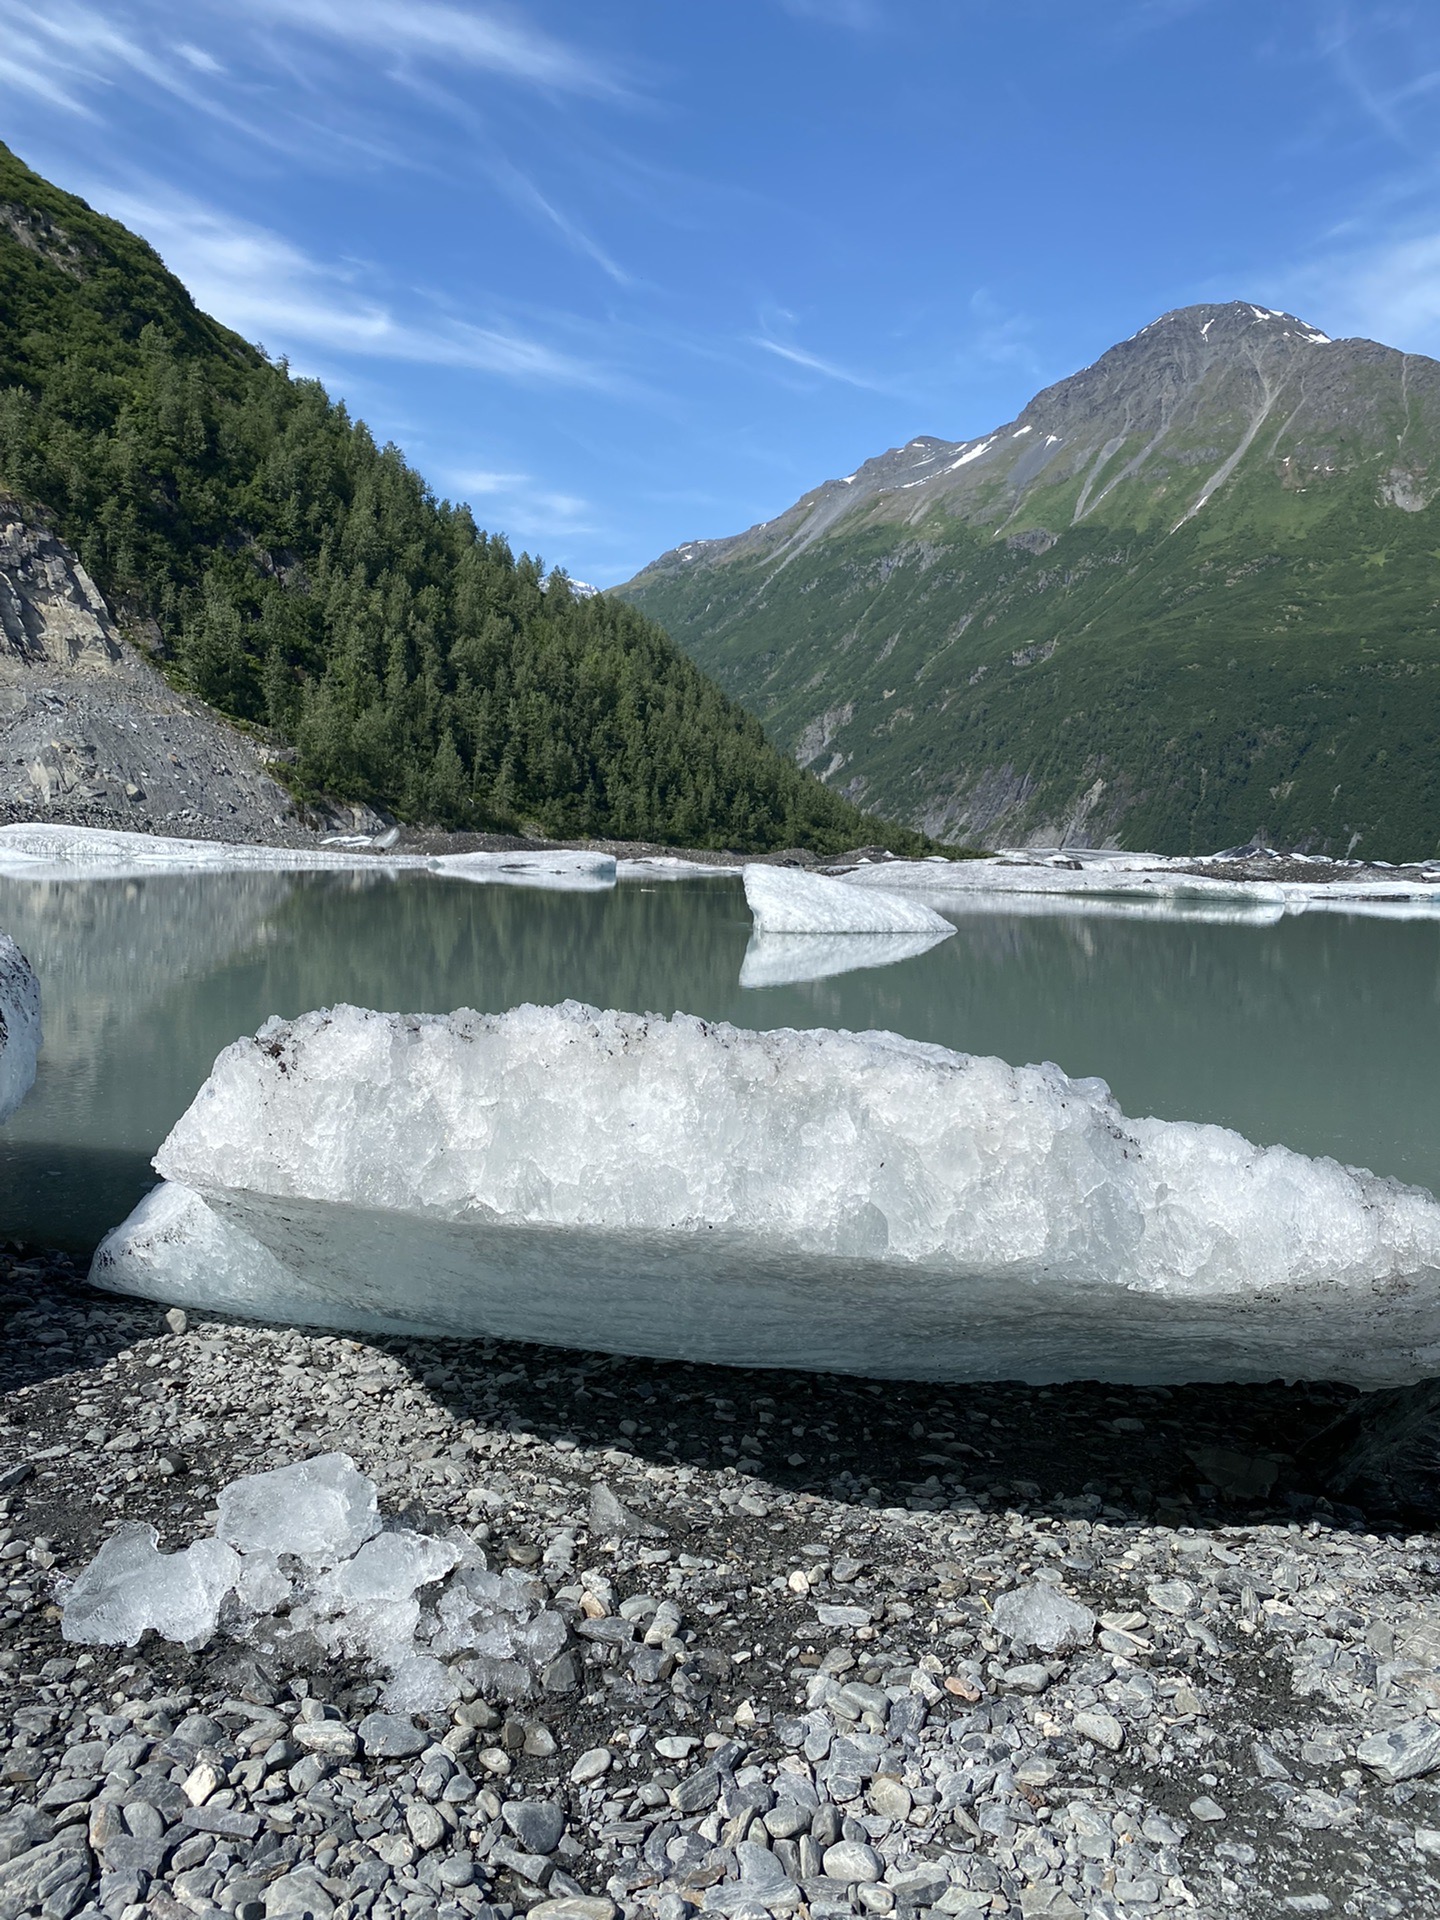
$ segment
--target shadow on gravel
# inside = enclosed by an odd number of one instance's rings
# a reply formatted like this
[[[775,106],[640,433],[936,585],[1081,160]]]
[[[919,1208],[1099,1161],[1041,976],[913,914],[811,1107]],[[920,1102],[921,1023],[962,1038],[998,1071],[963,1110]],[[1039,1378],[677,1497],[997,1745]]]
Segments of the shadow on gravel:
[[[92,1291],[85,1282],[89,1261],[65,1253],[0,1246],[0,1395],[83,1369],[100,1366],[134,1341],[165,1332],[164,1308],[152,1303]]]
[[[1440,1520],[1440,1382],[1396,1393],[1363,1395],[1334,1383],[1128,1387],[1089,1382],[1040,1387],[1008,1382],[955,1386],[641,1360],[498,1341],[375,1339],[362,1342],[397,1354],[431,1395],[456,1416],[554,1441],[621,1450],[658,1465],[688,1465],[712,1474],[732,1467],[763,1485],[883,1508],[1022,1507],[1032,1512],[1202,1528],[1317,1519],[1362,1531],[1431,1528]],[[89,1290],[85,1262],[63,1253],[0,1254],[0,1395],[103,1364],[125,1347],[166,1331],[162,1306]]]
[[[1328,1498],[1326,1472],[1334,1453],[1322,1436],[1366,1403],[1353,1389],[1333,1384],[1135,1388],[1086,1383],[1039,1387],[1007,1382],[953,1386],[632,1360],[501,1343],[388,1341],[432,1394],[459,1417],[485,1418],[476,1389],[500,1385],[511,1427],[539,1438],[621,1449],[658,1465],[691,1465],[710,1473],[732,1466],[765,1484],[881,1507],[1020,1506],[1032,1511],[1201,1528],[1317,1518],[1362,1529],[1403,1524],[1409,1517],[1389,1500],[1354,1506]]]

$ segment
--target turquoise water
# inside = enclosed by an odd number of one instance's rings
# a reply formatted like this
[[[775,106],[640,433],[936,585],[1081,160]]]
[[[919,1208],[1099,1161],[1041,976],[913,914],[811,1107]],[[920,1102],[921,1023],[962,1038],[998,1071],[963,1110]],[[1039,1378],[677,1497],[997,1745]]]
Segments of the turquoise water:
[[[218,1050],[267,1019],[339,1001],[406,1011],[489,1010],[566,998],[665,1014],[680,1009],[749,1026],[880,1028],[1017,1063],[1051,1059],[1072,1075],[1105,1077],[1128,1114],[1221,1122],[1262,1143],[1280,1142],[1440,1189],[1440,924],[1303,914],[1271,925],[1208,924],[1095,914],[965,913],[955,937],[912,959],[804,983],[744,991],[738,984],[751,922],[736,879],[624,884],[609,892],[568,894],[404,876],[220,874],[54,882],[0,881],[0,923],[28,954],[42,981],[46,1041],[35,1091],[0,1134],[0,1233],[83,1252],[154,1183],[148,1160],[203,1080]]]

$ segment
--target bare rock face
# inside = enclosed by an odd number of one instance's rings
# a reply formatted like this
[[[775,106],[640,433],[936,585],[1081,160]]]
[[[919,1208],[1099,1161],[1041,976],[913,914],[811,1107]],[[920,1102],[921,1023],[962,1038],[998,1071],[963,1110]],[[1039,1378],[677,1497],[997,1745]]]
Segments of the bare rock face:
[[[294,824],[293,803],[268,772],[260,746],[195,700],[179,695],[122,635],[102,596],[75,554],[38,517],[9,496],[0,494],[0,817],[51,820],[83,825],[262,839]]]
[[[47,528],[26,522],[15,503],[0,499],[0,624],[5,664],[100,670],[118,665],[124,656],[120,638],[101,595],[78,560]]]

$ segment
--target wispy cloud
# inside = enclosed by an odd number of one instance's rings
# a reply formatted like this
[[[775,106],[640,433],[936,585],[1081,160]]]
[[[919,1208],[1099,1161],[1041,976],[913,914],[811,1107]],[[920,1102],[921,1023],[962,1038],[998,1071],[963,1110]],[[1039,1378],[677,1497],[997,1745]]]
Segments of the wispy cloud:
[[[550,35],[520,13],[494,8],[453,6],[418,0],[396,5],[393,0],[240,0],[237,12],[382,56],[389,62],[400,56],[463,65],[557,92],[618,95],[628,90],[610,62]]]
[[[191,89],[160,57],[107,16],[91,8],[59,1],[40,11],[24,0],[0,0],[0,84],[19,92],[28,92],[66,110],[91,117],[85,93],[122,76],[143,78],[169,92],[190,93]]]
[[[1275,276],[1273,296],[1335,336],[1351,335],[1367,337],[1414,352],[1440,353],[1440,229],[1393,237],[1370,246],[1340,249]]]
[[[593,535],[605,531],[591,502],[577,495],[553,489],[527,473],[459,468],[447,470],[443,478],[458,497],[468,500],[482,522],[521,542],[565,540],[578,535]]]
[[[402,314],[357,288],[358,270],[319,262],[278,234],[177,195],[146,196],[110,190],[103,195],[105,208],[149,239],[205,309],[248,338],[264,340],[271,349],[313,347],[325,352],[471,369],[530,384],[612,390],[621,384],[612,371],[509,327],[477,325],[424,315]]]
[[[805,350],[776,340],[764,334],[749,335],[749,343],[788,363],[831,380],[867,391],[884,392],[889,390],[879,382]]]
[[[1026,314],[1006,309],[986,288],[980,288],[972,295],[969,304],[975,330],[965,343],[965,353],[997,366],[1015,367],[1038,377],[1040,362],[1033,345],[1033,326]]]

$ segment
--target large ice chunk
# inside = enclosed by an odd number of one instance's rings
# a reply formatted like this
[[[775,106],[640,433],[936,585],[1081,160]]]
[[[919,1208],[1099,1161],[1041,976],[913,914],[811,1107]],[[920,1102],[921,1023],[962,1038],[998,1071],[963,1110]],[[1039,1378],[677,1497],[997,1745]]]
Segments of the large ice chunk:
[[[34,1083],[41,1038],[40,985],[28,961],[8,935],[0,934],[0,1124],[12,1115]]]
[[[377,1534],[362,1545],[353,1557],[318,1582],[314,1595],[317,1614],[337,1616],[333,1638],[341,1651],[357,1654],[393,1673],[416,1655],[415,1638],[421,1611],[417,1590],[447,1576],[461,1559],[461,1549],[451,1542],[403,1529]]]
[[[200,1539],[182,1552],[161,1554],[155,1528],[142,1523],[125,1523],[107,1541],[71,1587],[62,1609],[61,1629],[64,1640],[85,1645],[133,1646],[152,1628],[167,1640],[202,1643],[214,1633],[221,1604],[243,1570],[240,1555],[217,1538]]]
[[[167,1200],[168,1233],[153,1233],[153,1200],[105,1241],[91,1270],[96,1284],[196,1306],[233,1299],[227,1263],[243,1274],[251,1311],[313,1324],[494,1335],[639,1354],[916,1377],[1145,1380],[1335,1378],[1366,1386],[1402,1384],[1440,1372],[1440,1204],[1427,1192],[1209,1126],[1125,1118],[1102,1082],[970,1056],[884,1034],[742,1030],[681,1015],[669,1020],[567,1004],[494,1015],[394,1016],[341,1007],[268,1026],[227,1049],[156,1159],[162,1174],[193,1191]]]
[[[344,1453],[330,1453],[264,1473],[241,1477],[227,1486],[218,1499],[217,1537],[247,1554],[294,1554],[323,1567],[351,1557],[380,1529],[376,1487]]]
[[[955,931],[948,921],[923,903],[898,894],[853,886],[847,881],[807,873],[797,869],[767,865],[748,865],[743,870],[745,893],[757,930],[767,934],[932,934],[939,938]]]

